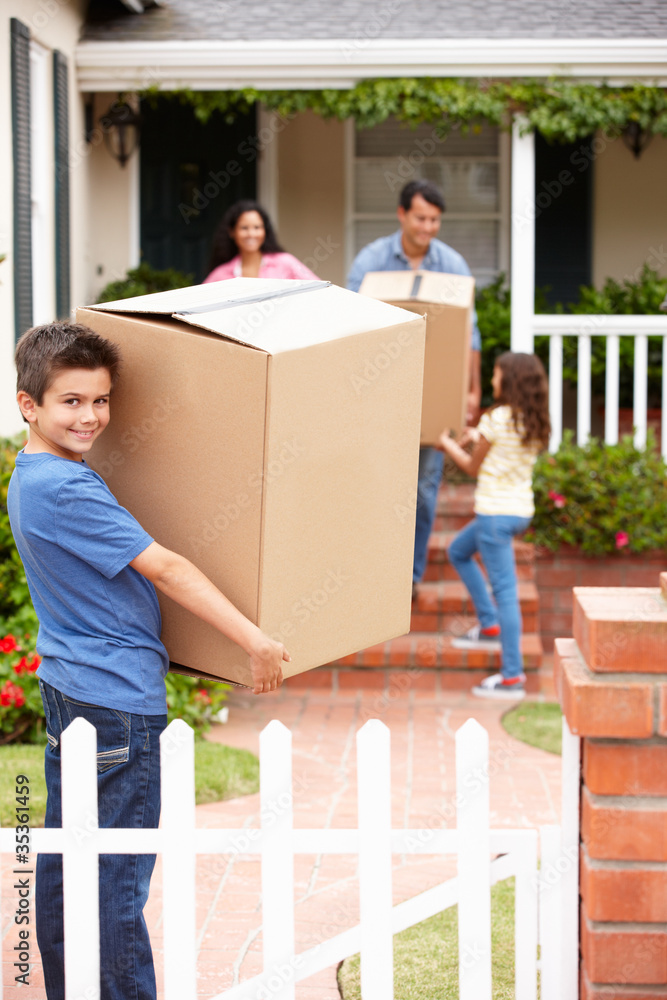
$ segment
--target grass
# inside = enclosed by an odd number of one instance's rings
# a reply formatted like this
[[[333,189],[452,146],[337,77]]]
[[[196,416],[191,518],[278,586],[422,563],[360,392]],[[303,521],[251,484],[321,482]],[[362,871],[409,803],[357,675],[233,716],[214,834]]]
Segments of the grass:
[[[457,907],[453,907],[394,936],[394,995],[402,1000],[457,1000],[459,994],[458,971],[458,930]],[[514,982],[514,878],[495,884],[491,891],[493,1000],[513,1000],[515,995]],[[338,969],[338,981],[343,1000],[361,1000],[360,981],[360,955],[355,955],[345,960]]]
[[[251,752],[198,740],[195,744],[195,788],[197,804],[223,800],[255,793],[259,790],[259,761]],[[15,778],[17,774],[24,774],[29,778],[30,802],[30,826],[35,827],[43,826],[46,803],[46,791],[43,769],[44,745],[15,744],[0,747],[0,826],[15,826],[16,795],[15,788]]]
[[[503,716],[502,723],[506,731],[512,736],[528,744],[555,754],[562,754],[562,713],[558,703],[526,701],[513,708]]]

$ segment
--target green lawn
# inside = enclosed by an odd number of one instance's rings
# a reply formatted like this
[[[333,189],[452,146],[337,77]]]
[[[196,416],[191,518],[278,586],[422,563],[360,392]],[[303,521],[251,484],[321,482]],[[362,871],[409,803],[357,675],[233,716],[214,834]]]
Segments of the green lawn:
[[[254,793],[259,790],[259,761],[251,752],[198,740],[195,744],[195,783],[197,804],[221,800]],[[0,747],[0,826],[14,826],[16,805],[15,778],[18,773],[29,777],[30,801],[30,826],[43,826],[46,802],[46,792],[43,770],[44,745],[15,744]]]
[[[555,754],[562,754],[562,713],[558,703],[525,701],[508,711],[502,718],[502,723],[507,732],[514,737],[528,744]]]
[[[403,1000],[457,1000],[459,995],[458,982],[458,932],[457,907],[452,907],[439,914],[394,936],[394,996]],[[494,886],[491,891],[493,1000],[513,1000],[515,994],[514,987],[514,879],[510,878]],[[361,1000],[360,983],[360,956],[356,955],[342,962],[338,972],[338,980],[343,1000]]]

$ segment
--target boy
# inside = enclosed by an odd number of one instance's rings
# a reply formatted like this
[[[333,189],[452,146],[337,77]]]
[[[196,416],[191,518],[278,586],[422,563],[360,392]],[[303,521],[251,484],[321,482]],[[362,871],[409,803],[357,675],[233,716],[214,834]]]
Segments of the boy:
[[[227,600],[207,578],[186,559],[160,546],[113,497],[103,480],[85,464],[84,457],[109,422],[109,401],[120,363],[118,348],[81,324],[54,323],[25,332],[16,348],[18,406],[29,427],[29,441],[17,458],[8,493],[9,517],[39,620],[38,650],[42,658],[38,673],[45,713],[48,742],[45,759],[48,796],[45,826],[60,827],[60,736],[73,719],[82,715],[97,728],[99,822],[101,827],[158,827],[160,808],[159,736],[167,723],[164,679],[169,659],[161,640],[156,587],[232,639],[249,654],[255,693],[275,690],[282,682],[281,662],[290,658],[282,645],[268,638]],[[156,993],[152,954],[143,914],[155,856],[100,856],[101,1000],[154,1000]],[[62,885],[61,856],[46,854],[38,857],[36,898],[37,934],[43,964],[48,1000],[64,1000]]]

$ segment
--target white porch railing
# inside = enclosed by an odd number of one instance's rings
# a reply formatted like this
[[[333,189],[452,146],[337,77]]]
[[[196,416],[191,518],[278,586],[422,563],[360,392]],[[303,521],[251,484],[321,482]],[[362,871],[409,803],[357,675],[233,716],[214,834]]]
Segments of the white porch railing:
[[[606,337],[605,416],[604,441],[611,444],[618,442],[619,380],[619,336],[634,336],[633,397],[633,420],[635,444],[639,447],[645,446],[647,433],[648,335],[663,337],[661,412],[667,412],[667,315],[539,315],[534,314],[535,274],[535,218],[540,210],[557,210],[558,186],[554,178],[554,193],[539,192],[548,204],[536,206],[534,134],[521,135],[522,121],[518,115],[513,126],[512,149],[511,304],[511,350],[533,353],[535,335],[548,335],[550,339],[549,362],[549,383],[552,430],[550,450],[556,450],[562,438],[563,412],[563,336],[578,337],[577,426],[577,442],[584,445],[591,431],[591,337]],[[661,452],[667,458],[667,419],[662,419]]]
[[[294,1000],[296,983],[360,950],[363,1000],[393,1000],[392,935],[458,903],[460,1000],[491,1000],[491,946],[490,885],[509,876],[515,876],[515,995],[518,1000],[536,1000],[538,968],[541,972],[541,1000],[574,1000],[577,996],[578,940],[579,740],[564,726],[564,802],[569,813],[563,827],[543,827],[540,832],[540,866],[538,870],[538,831],[489,829],[489,774],[488,733],[471,718],[456,732],[456,791],[457,829],[391,830],[389,729],[379,720],[369,720],[357,734],[358,774],[358,829],[293,829],[292,816],[291,733],[279,722],[271,722],[260,736],[261,830],[247,831],[245,852],[261,855],[262,876],[264,972],[219,995],[215,1000],[238,1000],[270,995],[277,1000]],[[193,731],[182,721],[174,721],[161,736],[163,821],[160,830],[97,829],[96,732],[84,719],[76,719],[62,735],[63,829],[33,830],[31,851],[64,854],[64,877],[66,998],[99,998],[99,928],[97,906],[98,855],[109,853],[163,853],[164,980],[166,1000],[196,1000],[195,856],[235,852],[238,830],[195,829]],[[359,858],[360,924],[295,955],[293,854],[356,854]],[[392,907],[392,854],[456,854],[458,876]],[[0,851],[15,853],[15,830],[0,830]]]
[[[556,450],[562,438],[563,410],[563,336],[577,336],[577,442],[584,445],[591,432],[591,362],[593,337],[606,337],[605,408],[604,441],[612,445],[618,442],[619,414],[619,353],[621,336],[632,336],[634,340],[633,391],[633,423],[635,444],[641,448],[645,446],[647,437],[648,336],[662,336],[662,411],[667,413],[667,316],[651,315],[536,315],[532,317],[532,335],[549,335],[549,391],[552,431],[550,450]],[[667,420],[662,420],[661,443],[662,455],[667,457]]]

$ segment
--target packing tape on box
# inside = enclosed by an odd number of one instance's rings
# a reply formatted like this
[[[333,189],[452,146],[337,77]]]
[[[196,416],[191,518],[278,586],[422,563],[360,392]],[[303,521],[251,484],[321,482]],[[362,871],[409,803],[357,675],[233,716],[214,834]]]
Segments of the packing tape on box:
[[[262,293],[235,299],[229,299],[216,303],[210,303],[187,309],[178,310],[174,315],[183,316],[202,314],[256,303],[264,301],[324,288],[329,287],[332,283],[327,281],[298,282],[298,287]]]

